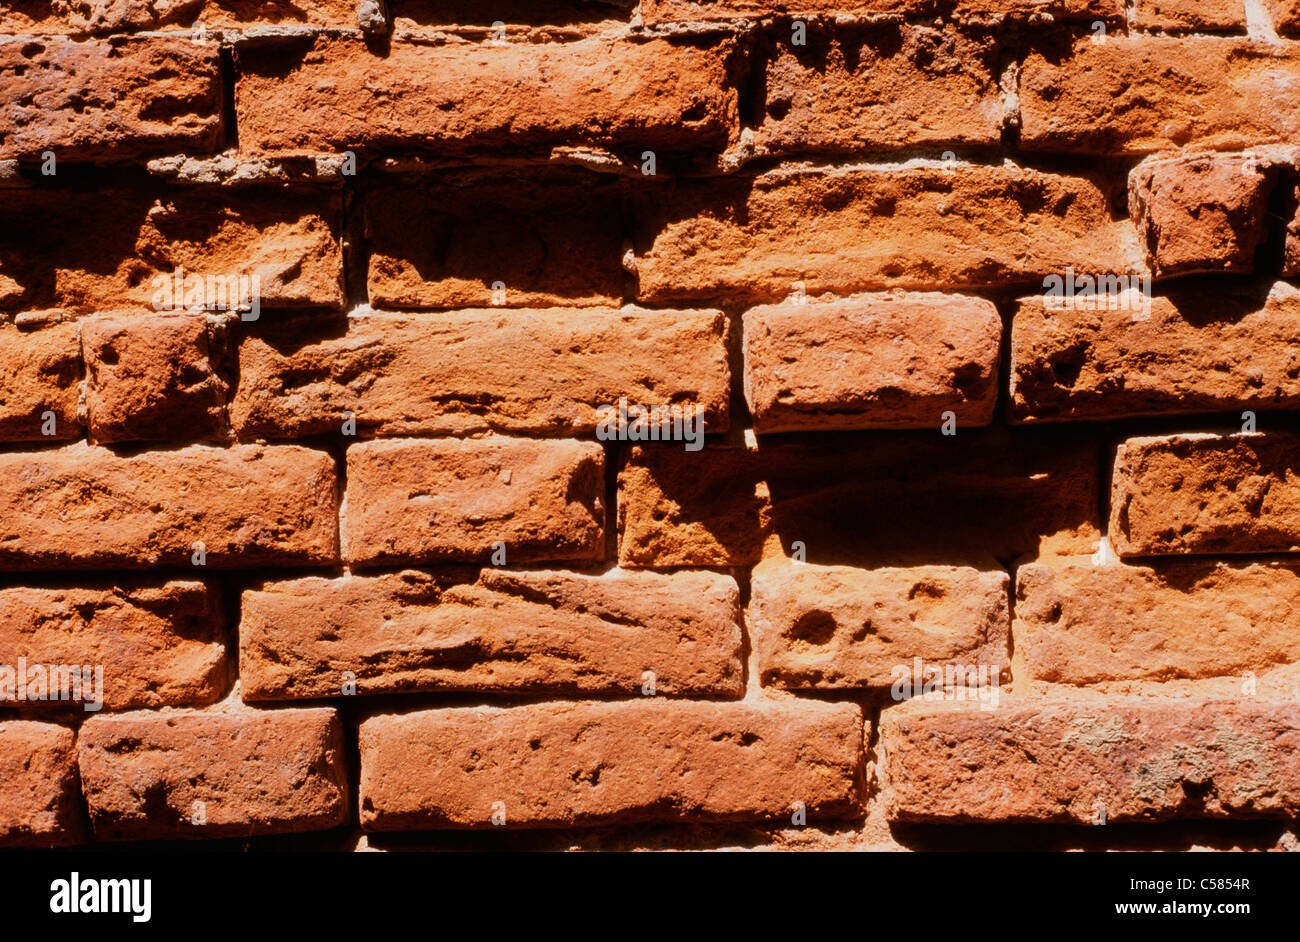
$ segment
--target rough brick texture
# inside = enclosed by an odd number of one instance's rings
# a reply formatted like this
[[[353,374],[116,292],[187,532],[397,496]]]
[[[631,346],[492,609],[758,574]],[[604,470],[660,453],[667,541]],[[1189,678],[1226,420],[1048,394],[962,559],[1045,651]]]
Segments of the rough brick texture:
[[[358,694],[446,690],[523,694],[536,692],[641,695],[642,689],[669,696],[738,696],[742,691],[739,591],[733,579],[708,572],[656,573],[611,571],[598,576],[558,571],[480,570],[421,572],[330,580],[316,578],[267,584],[244,595],[240,671],[245,699],[270,700],[341,696],[349,679]]]
[[[794,802],[802,802],[810,819],[833,820],[853,814],[860,800],[863,721],[859,708],[849,704],[635,702],[626,704],[559,704],[511,709],[469,708],[374,716],[362,723],[361,824],[372,831],[423,828],[492,828],[494,812],[503,815],[504,826],[551,827],[683,817],[734,820],[788,818]]]
[[[347,504],[342,533],[345,559],[353,566],[453,561],[486,563],[499,550],[498,563],[598,560],[604,556],[604,454],[596,443],[567,440],[545,442],[498,437],[474,440],[400,440],[360,443],[347,449]]]
[[[1296,749],[1300,654],[1300,0],[0,0],[0,846],[215,840],[245,849],[1283,849],[1300,847]]]
[[[78,740],[78,764],[96,838],[104,839],[212,838],[319,830],[342,824],[348,812],[347,773],[341,724],[332,708],[273,711],[197,712],[167,714],[144,712],[97,717],[84,724]]]
[[[881,724],[890,815],[897,820],[1110,822],[1149,821],[1184,817],[1292,817],[1300,806],[1300,759],[1296,750],[1298,707],[1292,702],[1242,702],[1152,698],[1116,698],[1100,703],[1053,699],[985,711],[967,704],[914,702],[886,713]]]

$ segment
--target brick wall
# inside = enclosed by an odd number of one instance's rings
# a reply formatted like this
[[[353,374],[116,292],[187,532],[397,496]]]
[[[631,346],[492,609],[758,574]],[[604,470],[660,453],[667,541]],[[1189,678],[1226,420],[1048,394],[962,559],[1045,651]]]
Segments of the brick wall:
[[[0,846],[209,839],[272,847],[660,848],[1295,847],[1300,798],[1300,311],[1300,82],[1300,14],[1285,0],[596,0],[316,0],[312,2],[15,0],[0,16]]]

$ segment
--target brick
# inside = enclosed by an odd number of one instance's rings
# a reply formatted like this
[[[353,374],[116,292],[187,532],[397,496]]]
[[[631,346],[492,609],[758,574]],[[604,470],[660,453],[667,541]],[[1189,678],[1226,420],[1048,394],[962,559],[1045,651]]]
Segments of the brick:
[[[1213,150],[1241,149],[1253,144],[1286,143],[1300,132],[1300,108],[1295,107],[1297,66],[1295,51],[1242,38],[1134,36],[1110,35],[1101,43],[1078,37],[1071,48],[1038,48],[1028,54],[1021,68],[1019,95],[1021,121],[1020,146],[1028,150],[1097,154],[1113,153],[1134,154],[1192,145]]]
[[[910,676],[914,657],[936,667],[987,665],[998,678],[1009,664],[1008,642],[1010,635],[1009,578],[1004,571],[984,572],[966,567],[939,566],[869,569],[767,560],[753,570],[749,614],[762,684],[789,689],[822,690],[890,687],[900,676],[900,667]]]
[[[30,570],[191,566],[196,542],[204,543],[208,568],[325,564],[337,561],[336,474],[328,454],[295,446],[237,446],[228,449],[200,446],[122,456],[103,448],[78,443],[55,450],[0,454],[0,505],[4,511],[0,534],[0,570]]]
[[[649,670],[657,696],[738,697],[743,693],[739,591],[733,578],[703,571],[665,574],[613,570],[598,576],[556,571],[489,570],[446,570],[270,583],[244,593],[240,628],[241,694],[248,701],[340,696],[347,671],[358,695],[424,691],[465,691],[518,695],[557,694],[642,696]]]
[[[1269,193],[1277,174],[1258,166],[1257,160],[1249,156],[1195,156],[1144,162],[1130,173],[1129,202],[1139,237],[1146,244],[1148,264],[1157,277],[1196,272],[1252,272],[1255,252],[1266,237],[1265,226]]]
[[[498,21],[509,26],[537,26],[556,25],[569,26],[610,21],[628,22],[638,6],[638,0],[551,0],[543,5],[531,0],[499,0],[489,10],[478,0],[388,0],[389,11],[397,32],[412,30],[424,26],[490,27]]]
[[[643,148],[668,152],[725,147],[738,131],[737,94],[730,82],[735,41],[725,37],[700,46],[660,39],[640,41],[594,37],[559,43],[500,43],[423,45],[396,41],[379,57],[360,39],[321,36],[293,47],[243,46],[237,50],[238,79],[235,100],[241,147],[253,153],[301,153],[395,149],[448,153],[531,151],[566,145],[593,145],[622,148],[639,158]]]
[[[624,398],[639,404],[696,404],[709,432],[725,431],[729,424],[729,371],[725,346],[727,320],[718,312],[626,309],[465,310],[435,316],[370,313],[335,322],[313,315],[259,324],[243,336],[239,349],[239,386],[231,407],[231,421],[241,438],[287,438],[338,431],[350,411],[361,435],[470,434],[488,430],[549,435],[591,434],[600,422],[599,406]]]
[[[225,404],[229,392],[228,369],[230,365],[229,339],[223,325],[209,322],[203,314],[153,315],[127,312],[86,318],[81,324],[81,339],[87,374],[86,393],[87,423],[93,437],[100,442],[139,440],[189,440],[219,437],[225,427]]]
[[[804,46],[792,46],[787,35],[778,35],[774,48],[768,51],[764,78],[765,112],[755,140],[763,150],[776,154],[841,154],[886,149],[941,145],[996,146],[1001,140],[1002,110],[997,79],[998,49],[991,36],[885,22],[858,29],[810,30]]]
[[[1287,552],[1300,550],[1300,439],[1292,433],[1250,433],[1228,434],[1199,433],[1131,438],[1117,446],[1113,470],[1109,537],[1120,556]]]
[[[0,847],[45,847],[79,843],[84,837],[79,806],[75,742],[76,736],[72,730],[56,724],[14,720],[0,721]]]
[[[1152,698],[1110,698],[1104,701],[1052,700],[985,710],[958,703],[909,703],[883,712],[880,726],[891,818],[903,821],[1092,823],[1103,809],[1108,823],[1197,818],[1289,817],[1300,811],[1300,706],[1291,702],[1253,702]]]
[[[1154,682],[1233,676],[1239,681],[1246,672],[1262,672],[1271,666],[1299,662],[1300,566],[1280,562],[1246,563],[1204,560],[1163,560],[1154,566],[1124,565],[1095,566],[1082,563],[1032,564],[1018,568],[1015,637],[1017,656],[1022,659],[1026,678],[1047,683],[1080,686],[1127,680]]]
[[[1111,221],[1107,194],[1091,179],[1003,166],[929,164],[902,168],[777,169],[760,175],[677,182],[668,190],[646,185],[635,192],[635,246],[640,300],[660,304],[696,299],[765,302],[782,300],[801,282],[808,294],[847,294],[884,288],[960,290],[964,288],[1040,284],[1043,271],[1063,271],[1068,264],[1081,270],[1128,271],[1140,268],[1135,237],[1127,220]]]
[[[1098,537],[1098,442],[1075,428],[1037,438],[993,429],[942,437],[938,431],[894,435],[883,449],[878,438],[858,437],[831,444],[762,445],[753,451],[727,446],[707,446],[696,454],[666,447],[632,446],[618,477],[619,561],[624,567],[647,568],[749,566],[775,551],[791,552],[794,541],[803,543],[809,562],[873,567],[936,564],[1003,568],[1010,560],[1094,553]]]
[[[860,813],[864,721],[857,705],[810,702],[633,702],[623,703],[544,704],[507,709],[485,707],[436,710],[370,717],[361,723],[361,824],[369,832],[424,828],[491,828],[494,810],[504,810],[506,827],[564,827],[667,820],[788,820],[795,801],[804,803],[809,821],[846,819]]]
[[[1263,0],[1265,10],[1271,19],[1275,31],[1284,36],[1294,36],[1300,33],[1300,0]]]
[[[231,277],[244,276],[246,287],[258,286],[262,307],[342,307],[341,198],[337,192],[281,191],[255,187],[238,193],[129,188],[92,190],[11,189],[0,202],[0,311],[60,308],[78,314],[134,308],[157,310],[188,309],[184,295],[202,284],[204,299],[222,301],[206,294],[210,278],[213,289],[228,285]],[[181,298],[175,295],[177,268],[182,276]]]
[[[494,437],[482,439],[381,440],[353,445],[347,450],[347,490],[343,529],[344,557],[352,567],[451,561],[488,563],[498,543],[505,543],[506,563],[597,560],[604,556],[604,453],[597,443],[568,440],[540,441]]]
[[[1300,409],[1300,355],[1292,341],[1300,332],[1300,294],[1284,281],[1260,286],[1227,286],[1210,294],[1202,287],[1175,288],[1150,299],[1146,310],[1090,299],[1062,304],[1031,296],[1018,302],[1011,329],[1012,416],[1018,420],[1116,420],[1138,415],[1160,415],[1252,409]]]
[[[714,22],[738,19],[760,19],[774,17],[826,18],[891,14],[918,17],[942,16],[962,21],[986,22],[1019,21],[1045,15],[1060,21],[1123,21],[1123,4],[1117,0],[774,0],[642,0],[641,11],[646,24],[681,22]]]
[[[0,322],[0,441],[24,441],[63,440],[79,437],[82,428],[78,413],[82,369],[77,326],[69,323],[57,323],[30,330]]]
[[[102,679],[95,679],[71,708],[81,712],[94,705],[96,692],[102,692],[102,707],[111,710],[168,706],[205,705],[217,701],[226,689],[227,668],[222,611],[218,593],[202,581],[143,582],[118,580],[113,583],[63,587],[16,586],[0,589],[0,664],[14,667],[21,656],[28,664],[102,667]],[[52,708],[63,690],[45,689],[42,694],[51,700],[24,699],[13,704],[20,709]],[[4,698],[16,696],[12,687]]]
[[[867,295],[840,301],[754,307],[744,313],[745,395],[758,433],[802,430],[936,427],[950,410],[961,425],[986,425],[991,421],[997,398],[1001,321],[995,306],[987,300],[953,295],[920,293]]]
[[[1135,0],[1134,17],[1134,27],[1144,30],[1185,31],[1228,31],[1245,32],[1246,26],[1245,4],[1240,0]]]
[[[616,186],[608,180],[570,171],[521,176],[448,179],[432,187],[400,186],[380,187],[365,198],[366,231],[371,244],[368,277],[369,300],[376,306],[394,308],[609,306],[621,302],[627,277],[621,262],[625,227]],[[409,238],[413,230],[427,234],[419,240]]]
[[[285,709],[269,712],[246,709],[230,712],[139,712],[92,718],[83,725],[78,742],[79,769],[96,839],[126,840],[239,837],[329,829],[344,823],[348,814],[348,784],[342,727],[334,709]]]
[[[334,28],[357,28],[357,0],[313,0],[309,5],[286,0],[188,0],[179,4],[163,0],[80,0],[75,7],[66,0],[14,0],[10,9],[0,12],[0,33],[106,34],[168,29],[192,33],[197,22],[207,30],[283,25],[305,25]]]
[[[211,152],[217,149],[222,137],[222,83],[218,44],[167,38],[77,42],[54,38],[0,41],[0,158],[41,158],[47,149],[65,161],[122,160],[178,151]]]

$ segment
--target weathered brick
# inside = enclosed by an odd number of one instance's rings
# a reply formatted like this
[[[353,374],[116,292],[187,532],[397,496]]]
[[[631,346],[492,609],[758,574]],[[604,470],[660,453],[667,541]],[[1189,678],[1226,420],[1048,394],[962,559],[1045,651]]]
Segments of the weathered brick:
[[[729,423],[729,373],[725,343],[726,319],[718,312],[628,309],[466,310],[437,315],[368,313],[335,322],[313,315],[263,322],[245,334],[239,348],[239,386],[231,407],[231,421],[240,438],[284,438],[338,431],[350,411],[362,435],[467,434],[489,430],[550,435],[590,434],[598,426],[600,407],[625,397],[632,403],[698,405],[708,432],[725,431]]]
[[[137,568],[192,565],[197,543],[203,543],[208,567],[322,564],[337,561],[336,473],[328,454],[295,446],[238,446],[227,449],[203,446],[122,456],[105,448],[76,444],[55,450],[0,454],[0,570]]]
[[[1241,38],[1134,36],[1110,35],[1102,43],[1081,36],[1070,48],[1036,48],[1027,55],[1020,72],[1019,98],[1021,121],[1020,146],[1025,149],[1077,153],[1142,153],[1190,145],[1219,150],[1240,149],[1255,144],[1290,142],[1300,131],[1297,80],[1300,71],[1295,50]]]
[[[791,689],[889,688],[900,677],[899,668],[910,678],[915,657],[930,665],[988,666],[996,681],[1009,664],[1008,640],[1010,635],[1009,576],[1003,571],[983,572],[970,568],[943,566],[867,569],[767,560],[754,569],[748,615],[757,650],[762,684]]]
[[[44,847],[77,843],[84,839],[78,797],[75,733],[70,729],[52,723],[7,720],[0,722],[0,847]]]
[[[594,37],[559,43],[416,44],[396,41],[379,56],[362,40],[324,36],[294,46],[243,46],[237,51],[238,79],[235,104],[242,148],[254,153],[301,153],[395,149],[445,153],[531,151],[565,145],[596,145],[626,149],[638,157],[644,147],[667,152],[724,147],[738,131],[736,92],[730,80],[734,40],[722,38],[700,46],[657,38],[643,41]]]
[[[81,338],[87,373],[86,394],[87,424],[94,439],[103,442],[134,440],[189,440],[218,437],[225,427],[225,407],[230,385],[226,376],[230,363],[229,338],[223,325],[209,322],[204,314],[152,315],[138,311],[88,317],[81,322]]]
[[[1300,436],[1281,432],[1225,434],[1202,433],[1131,438],[1117,446],[1113,471],[1109,535],[1117,553],[1124,556],[1234,553],[1300,552]]]
[[[1244,32],[1246,25],[1245,4],[1240,0],[1135,0],[1133,25],[1143,30],[1192,31],[1231,31]]]
[[[102,679],[93,680],[72,708],[83,712],[102,692],[102,707],[111,710],[166,706],[205,705],[216,701],[225,690],[227,663],[219,595],[205,583],[194,581],[141,582],[121,581],[64,587],[17,586],[0,589],[0,664],[14,666],[21,656],[28,664],[102,667]],[[25,699],[13,704],[20,708],[52,707],[65,692],[50,685],[41,694],[49,700],[32,699],[32,687],[28,684]],[[16,696],[12,688],[0,700]],[[92,680],[82,672],[83,683]]]
[[[1292,36],[1300,34],[1300,0],[1263,0],[1264,6],[1271,19],[1274,29],[1280,34],[1286,36]]]
[[[1112,220],[1107,193],[1086,176],[1065,176],[1005,166],[927,164],[900,168],[777,169],[760,175],[676,182],[670,190],[647,185],[637,189],[635,243],[640,299],[657,304],[696,299],[779,301],[801,282],[808,294],[845,294],[882,288],[957,289],[1041,283],[1043,272],[1063,271],[1069,264],[1081,270],[1120,272],[1141,268],[1134,231],[1127,220]]]
[[[1037,296],[1019,301],[1011,329],[1012,416],[1019,420],[1121,419],[1136,415],[1157,415],[1251,409],[1300,409],[1300,352],[1294,344],[1300,333],[1300,295],[1290,284],[1280,282],[1250,287],[1228,286],[1209,294],[1203,286],[1175,288],[1150,299],[1149,306],[1133,308],[1095,298],[1060,304]]]
[[[639,0],[551,0],[540,4],[534,0],[498,0],[489,9],[479,0],[388,0],[390,16],[398,32],[417,30],[425,26],[442,27],[488,28],[498,21],[509,28],[560,25],[568,27],[614,21],[627,23],[638,8]]]
[[[710,445],[695,454],[668,447],[632,446],[618,479],[619,560],[624,567],[745,567],[780,549],[788,553],[796,542],[803,543],[809,562],[877,566],[956,564],[998,569],[1013,559],[1085,554],[1097,550],[1099,443],[1075,429],[1034,438],[996,428],[944,437],[934,432],[891,436],[888,448],[880,448],[880,438],[863,436],[823,445],[795,444],[762,445],[756,450]]]
[[[431,188],[403,185],[378,188],[365,198],[366,229],[370,244],[368,278],[369,300],[376,306],[396,308],[607,306],[620,303],[627,278],[621,262],[624,226],[617,188],[609,179],[567,170],[515,177],[442,178]],[[412,231],[425,234],[421,239],[409,238]]]
[[[1060,21],[1123,21],[1124,11],[1122,0],[642,0],[641,11],[646,23],[705,22],[775,17],[824,18],[889,14],[917,17],[941,16],[958,20],[980,22],[1021,21],[1045,15]]]
[[[997,75],[998,48],[991,36],[912,25],[884,23],[858,29],[810,30],[804,45],[791,46],[788,36],[778,36],[774,47],[766,53],[764,119],[757,132],[756,144],[774,154],[822,153],[833,154],[950,144],[996,146],[1001,140],[1002,112]]]
[[[950,410],[961,425],[987,425],[996,406],[1001,320],[993,303],[983,299],[951,295],[918,293],[865,295],[840,301],[755,307],[744,313],[745,392],[756,430],[761,433],[819,429],[936,428]]]
[[[1200,679],[1259,672],[1276,665],[1300,661],[1300,566],[1276,562],[1248,563],[1194,560],[1161,561],[1154,566],[1118,565],[1096,566],[1084,563],[1032,564],[1018,568],[1015,643],[1027,680],[1078,686],[1130,680],[1157,682]]]
[[[222,136],[222,88],[219,49],[217,43],[165,38],[75,42],[63,39],[32,39],[0,40],[0,158],[42,158],[45,151],[52,151],[58,161],[121,160],[177,151],[210,152],[217,149]]]
[[[967,704],[915,702],[885,710],[880,720],[890,816],[903,821],[1093,823],[1103,813],[1107,823],[1182,818],[1289,817],[1300,811],[1300,706],[1292,702],[1254,702],[1153,698],[1110,698],[1104,701],[1056,700],[1025,702],[987,711]]]
[[[504,813],[507,827],[556,827],[666,820],[788,820],[795,802],[802,802],[809,821],[846,819],[860,812],[864,721],[857,705],[813,702],[698,702],[635,701],[626,703],[545,704],[515,708],[460,708],[370,717],[360,726],[362,827],[373,832],[422,828],[493,828],[493,812]]]
[[[640,697],[651,680],[653,693],[672,696],[739,697],[743,691],[738,587],[732,578],[708,572],[652,573],[613,570],[598,576],[556,571],[489,570],[446,570],[270,583],[244,593],[240,628],[241,692],[245,699],[270,700],[341,696],[345,679],[355,681],[357,694],[448,690],[516,694],[617,694]]]
[[[168,0],[13,0],[7,9],[0,12],[0,33],[103,34],[172,29],[197,35],[196,23],[208,30],[280,25],[306,25],[335,28],[357,28],[357,0],[314,0],[306,4],[287,0],[186,0],[172,3]]]
[[[1183,157],[1143,162],[1131,172],[1129,183],[1130,209],[1141,240],[1146,244],[1148,264],[1156,276],[1203,272],[1251,272],[1256,251],[1266,235],[1265,227],[1268,196],[1277,175],[1273,170],[1260,166],[1256,158],[1245,155]]]
[[[354,567],[377,565],[459,561],[487,563],[499,544],[505,544],[506,562],[599,560],[604,556],[604,453],[597,443],[568,440],[540,441],[495,437],[480,439],[405,439],[364,442],[348,447],[346,511],[342,527],[345,560]]]
[[[68,323],[57,323],[29,331],[7,323],[0,323],[0,441],[36,441],[78,438],[82,428],[78,413],[82,368],[77,325]]]
[[[216,289],[241,275],[259,290],[263,307],[341,307],[343,302],[340,239],[341,198],[337,192],[254,189],[213,193],[195,189],[8,190],[0,204],[0,310],[15,311],[60,307],[78,313],[134,308],[160,310],[189,309],[185,296],[202,276],[205,296],[209,278]],[[183,277],[181,298],[175,292],[177,269]]]
[[[348,813],[348,784],[342,728],[334,709],[282,709],[270,712],[244,709],[228,712],[137,712],[92,718],[83,725],[78,742],[78,765],[96,839],[106,840],[245,837],[271,833],[291,833],[327,829],[344,823]]]

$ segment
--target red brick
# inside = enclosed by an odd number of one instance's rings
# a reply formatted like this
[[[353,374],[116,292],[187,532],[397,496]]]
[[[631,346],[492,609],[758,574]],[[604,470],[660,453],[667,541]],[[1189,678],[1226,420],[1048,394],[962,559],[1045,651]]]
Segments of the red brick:
[[[1218,150],[1240,149],[1254,144],[1286,143],[1300,133],[1300,110],[1297,106],[1298,68],[1294,50],[1244,39],[1110,35],[1102,42],[1080,37],[1071,48],[1036,48],[1028,54],[1020,71],[1021,148],[1072,153],[1143,153],[1189,145]]]
[[[488,7],[479,0],[388,0],[388,7],[397,32],[419,29],[423,26],[491,27],[497,22],[507,24],[507,37],[514,35],[511,27],[556,26],[572,26],[613,21],[628,23],[638,6],[638,0],[549,0],[545,4],[533,0],[497,0]]]
[[[400,308],[607,306],[620,303],[627,279],[621,260],[624,226],[617,189],[610,180],[565,170],[538,175],[443,177],[433,187],[395,186],[378,188],[365,199],[366,229],[370,244],[368,283],[370,302],[376,306]],[[424,239],[411,239],[411,232],[426,233]]]
[[[775,552],[791,553],[795,542],[803,543],[809,562],[869,566],[956,564],[999,569],[1010,560],[1092,553],[1099,537],[1097,466],[1100,456],[1096,439],[1076,429],[1043,437],[1027,437],[997,429],[961,432],[948,438],[938,432],[891,436],[887,450],[876,437],[855,437],[831,444],[762,445],[755,451],[712,445],[695,454],[669,447],[633,446],[619,475],[619,559],[622,566],[651,568],[748,566]]]
[[[357,28],[357,0],[313,0],[307,5],[290,0],[190,0],[180,3],[171,3],[164,0],[82,0],[75,6],[61,0],[13,0],[9,9],[0,12],[0,33],[104,34],[168,29],[195,34],[195,23],[207,29],[234,29],[283,25],[305,25],[335,28]]]
[[[1292,342],[1300,333],[1300,295],[1286,282],[1268,285],[1228,286],[1208,294],[1203,286],[1175,288],[1151,299],[1146,309],[1090,299],[1059,305],[1036,296],[1019,301],[1011,329],[1012,413],[1017,420],[1117,420],[1133,416],[1257,409],[1300,409],[1300,353]]]
[[[323,564],[337,561],[336,474],[328,454],[295,446],[238,446],[227,449],[201,446],[123,456],[99,447],[76,444],[55,450],[0,454],[0,570],[137,568],[191,565],[197,541],[204,543],[208,567]]]
[[[364,435],[469,434],[490,430],[548,435],[591,434],[600,420],[599,407],[625,398],[637,404],[696,404],[710,433],[725,431],[729,423],[729,373],[725,343],[727,320],[718,312],[624,309],[466,310],[437,315],[369,313],[338,321],[312,315],[266,322],[245,333],[239,348],[239,387],[231,408],[232,422],[240,438],[284,438],[339,431],[349,411]]]
[[[0,441],[31,441],[64,440],[79,437],[82,428],[78,413],[82,368],[77,325],[68,323],[56,323],[29,330],[0,322]],[[46,429],[54,433],[47,436]]]
[[[1018,568],[1015,645],[1026,679],[1064,685],[1105,685],[1114,681],[1166,682],[1231,676],[1238,691],[1246,672],[1261,673],[1276,665],[1300,662],[1300,566],[1283,562],[1247,563],[1203,560],[1162,560],[1150,566],[1120,564],[1097,566],[1084,563],[1032,564]]]
[[[760,433],[823,429],[937,428],[950,410],[961,425],[986,425],[991,421],[997,397],[1001,320],[992,302],[972,297],[919,293],[866,295],[841,301],[756,307],[744,313],[745,392],[756,430]]]
[[[342,257],[339,236],[342,197],[336,192],[281,191],[258,188],[214,193],[196,189],[102,189],[94,191],[11,189],[0,202],[0,310],[15,311],[60,307],[78,314],[125,309],[185,309],[174,296],[175,274],[227,279],[233,276],[257,277],[262,307],[342,307]]]
[[[78,743],[78,765],[96,839],[105,840],[244,837],[272,833],[291,833],[327,829],[345,823],[348,813],[348,784],[342,727],[333,709],[283,709],[269,712],[246,709],[229,712],[140,712],[92,718],[82,727]]]
[[[1271,19],[1275,31],[1284,36],[1294,36],[1300,33],[1300,0],[1263,0],[1264,6]]]
[[[1143,30],[1184,31],[1190,32],[1219,31],[1245,32],[1246,24],[1245,3],[1241,0],[1135,0],[1133,25]]]
[[[984,710],[967,704],[914,702],[885,710],[880,721],[890,817],[904,821],[1093,823],[1103,811],[1107,823],[1193,818],[1293,817],[1300,809],[1300,707],[1292,702],[1244,702],[1154,698],[1111,698],[1104,701],[1048,700]]]
[[[1144,162],[1130,173],[1129,191],[1130,207],[1139,236],[1146,244],[1148,264],[1156,276],[1204,272],[1252,272],[1255,252],[1264,239],[1268,197],[1277,175],[1249,155],[1184,157]]]
[[[902,674],[911,677],[915,657],[930,667],[987,665],[995,682],[1009,665],[1008,643],[1010,635],[1009,576],[1003,571],[983,572],[970,568],[943,566],[867,569],[767,560],[753,570],[749,616],[763,684],[789,689],[821,689],[889,688]]]
[[[847,16],[866,16],[889,14],[917,17],[943,16],[961,21],[998,22],[1007,19],[1018,21],[1045,15],[1060,21],[1123,21],[1123,3],[1118,0],[642,0],[641,11],[647,24],[679,22],[708,22],[775,17],[824,18]]]
[[[796,802],[802,802],[809,821],[846,819],[860,813],[864,722],[855,705],[789,701],[719,703],[697,702],[555,703],[506,709],[488,707],[436,710],[370,717],[360,725],[362,827],[373,832],[422,828],[492,828],[493,811],[504,811],[506,827],[564,827],[666,820],[790,820]]]
[[[47,149],[65,161],[122,160],[176,151],[209,152],[216,150],[222,137],[222,82],[218,44],[166,38],[76,42],[56,38],[0,41],[0,158],[41,158]]]
[[[1300,435],[1279,432],[1222,435],[1207,433],[1131,438],[1117,446],[1112,481],[1110,539],[1121,556],[1172,555],[1206,553],[1260,553],[1300,551]]]
[[[661,305],[693,299],[779,301],[801,282],[809,295],[893,288],[960,290],[965,288],[1041,284],[1042,272],[1063,271],[1068,264],[1082,270],[1126,272],[1140,268],[1136,239],[1128,220],[1111,221],[1108,194],[1090,179],[1004,166],[927,164],[894,168],[783,168],[762,174],[675,183],[670,190],[646,186],[635,191],[636,250],[640,300]]]
[[[599,560],[604,556],[604,453],[596,443],[567,440],[542,441],[495,437],[480,439],[381,440],[356,444],[348,448],[346,511],[343,517],[344,558],[353,567],[452,561],[488,563],[498,543],[505,543],[507,565],[521,562]]]
[[[241,148],[254,153],[295,153],[395,149],[446,153],[528,151],[564,145],[594,145],[625,148],[636,157],[646,148],[668,152],[710,148],[721,150],[737,132],[737,94],[730,82],[734,40],[724,38],[696,46],[662,39],[635,41],[600,36],[559,43],[453,43],[426,45],[396,41],[379,56],[359,39],[320,36],[291,50],[281,46],[243,46],[238,49],[236,103]]]
[[[765,67],[765,114],[755,138],[760,149],[777,154],[841,154],[886,149],[942,145],[997,146],[1001,138],[1002,111],[997,78],[998,49],[991,36],[918,26],[887,23],[862,28],[810,29],[805,46],[792,46],[789,35],[778,35]]]
[[[0,721],[0,847],[45,847],[78,843],[84,838],[79,805],[75,742],[76,736],[72,730],[55,724],[10,720]]]
[[[95,685],[102,682],[103,707],[110,710],[164,706],[207,705],[223,695],[228,677],[221,604],[217,592],[201,581],[144,582],[119,580],[106,585],[99,581],[85,586],[53,587],[11,587],[0,589],[0,664],[14,667],[21,656],[28,665],[94,666],[102,669],[102,679],[97,679],[71,708],[81,711],[94,704]],[[13,704],[19,708],[37,709],[55,707],[55,702],[28,699]],[[63,691],[45,690],[45,696],[59,696]]]
[[[671,696],[738,697],[743,693],[738,587],[732,578],[705,572],[662,574],[613,570],[598,576],[564,572],[484,570],[417,572],[330,580],[313,578],[267,584],[244,593],[240,631],[241,689],[244,699],[271,700],[341,696],[345,680],[354,680],[358,695],[441,690],[512,694],[598,694],[641,695],[652,671],[654,693]]]
[[[211,323],[204,314],[149,315],[136,312],[87,317],[81,324],[81,337],[87,372],[86,395],[87,421],[92,437],[101,442],[136,440],[188,440],[219,437],[225,427],[225,405],[230,386],[226,376],[231,360],[228,334],[223,324]]]

